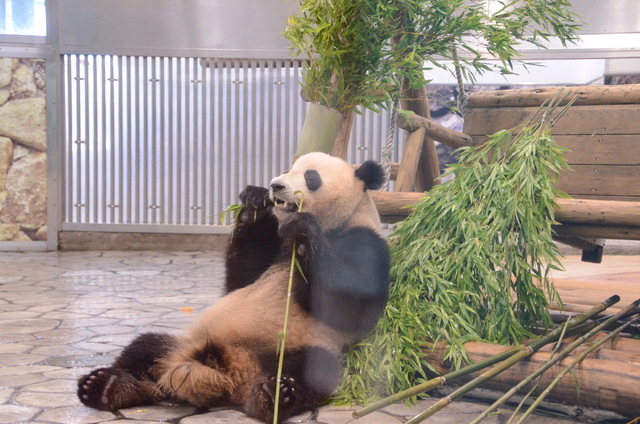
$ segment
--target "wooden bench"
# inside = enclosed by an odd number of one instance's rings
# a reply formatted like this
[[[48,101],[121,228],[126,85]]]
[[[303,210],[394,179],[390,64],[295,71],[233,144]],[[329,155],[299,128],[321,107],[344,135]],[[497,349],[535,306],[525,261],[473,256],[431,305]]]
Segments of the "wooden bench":
[[[577,101],[554,127],[552,133],[560,145],[571,150],[565,155],[572,170],[560,173],[559,188],[571,195],[574,199],[558,199],[557,220],[562,224],[555,228],[558,241],[583,249],[583,261],[601,262],[605,239],[621,239],[640,240],[640,85],[592,86],[569,87],[571,94],[568,98],[578,95]],[[546,87],[520,90],[509,90],[473,93],[469,97],[464,123],[464,134],[458,132],[457,139],[466,143],[470,138],[473,144],[482,144],[492,134],[500,130],[514,128],[527,121],[543,102],[554,97],[561,87]],[[379,193],[374,193],[374,199],[383,218],[386,222],[397,220],[407,215],[408,210],[400,207],[416,202],[423,193]],[[429,130],[428,125],[418,119],[415,123],[406,122],[400,126],[413,129],[420,125],[437,141],[442,141],[435,132]],[[456,135],[449,132],[445,137],[456,140]]]

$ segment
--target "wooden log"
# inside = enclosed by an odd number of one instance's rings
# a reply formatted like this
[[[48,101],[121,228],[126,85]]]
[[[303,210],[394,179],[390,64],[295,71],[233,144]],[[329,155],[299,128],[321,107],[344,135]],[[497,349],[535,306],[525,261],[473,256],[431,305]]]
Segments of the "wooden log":
[[[424,195],[424,193],[416,192],[394,192],[373,191],[369,192],[377,208],[380,215],[391,215],[407,217],[411,210],[410,206],[418,202]]]
[[[613,201],[603,200],[567,199],[555,199],[558,206],[556,213],[556,218],[559,222],[568,223],[630,226],[633,227],[640,227],[640,202]]]
[[[423,128],[420,128],[409,134],[404,146],[403,156],[398,169],[396,180],[395,191],[398,192],[409,192],[413,190],[419,163],[424,143],[425,132]]]
[[[576,405],[599,408],[614,411],[629,417],[640,415],[640,363],[634,362],[586,358],[574,370],[575,377],[567,375],[551,393],[548,400],[561,401]],[[486,383],[484,387],[504,391],[509,389],[539,368],[550,358],[550,352],[537,352],[528,359],[517,364]],[[478,342],[465,343],[471,360],[477,362],[504,351],[509,347]],[[445,346],[439,344],[435,349],[426,351],[427,360],[442,374],[450,370],[443,361]],[[570,355],[559,364],[552,367],[543,375],[535,393],[540,393],[563,368],[575,358]],[[460,379],[464,382],[477,377],[481,371]],[[633,349],[640,349],[640,340],[637,345]],[[526,386],[524,392],[528,391],[530,387]],[[632,349],[631,354],[638,351]]]
[[[621,104],[640,104],[640,84],[631,84],[627,85],[617,85],[611,86],[597,85],[566,87],[540,87],[529,89],[518,89],[478,92],[469,94],[468,107],[472,108],[476,107],[533,106],[540,106],[546,99],[551,99],[561,90],[570,90],[571,94],[564,99],[564,105],[577,94],[579,96],[574,105]]]
[[[348,149],[348,145],[352,126],[354,117],[354,110],[347,110],[342,112],[341,121],[336,135],[331,153],[332,156],[339,157],[343,159],[346,159]]]
[[[556,218],[559,222],[577,224],[596,224],[600,226],[616,226],[636,228],[640,229],[640,202],[625,202],[578,199],[556,199],[558,206],[556,213]],[[413,192],[405,193],[396,193],[375,191],[370,193],[381,215],[408,215],[410,211],[407,206],[417,203],[424,195],[424,193]]]
[[[415,114],[411,114],[406,118],[402,115],[398,115],[398,124],[401,128],[412,131],[420,127],[425,128],[427,134],[435,140],[455,149],[462,147],[473,145],[473,138],[468,135],[445,127],[431,120]]]
[[[415,188],[418,191],[428,191],[435,185],[440,183],[439,179],[440,174],[438,158],[435,142],[431,136],[425,132],[423,141],[423,145],[418,164],[418,172],[416,173]],[[402,107],[413,112],[419,116],[429,119],[430,115],[426,86],[423,86],[418,89],[411,88],[408,79],[404,78],[402,85]],[[398,118],[398,123],[402,120]]]

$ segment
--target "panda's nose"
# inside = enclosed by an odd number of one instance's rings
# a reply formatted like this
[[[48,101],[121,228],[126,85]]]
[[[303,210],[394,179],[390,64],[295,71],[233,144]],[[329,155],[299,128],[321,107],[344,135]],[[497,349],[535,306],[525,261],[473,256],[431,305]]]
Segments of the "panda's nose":
[[[274,193],[277,192],[282,191],[285,187],[285,186],[279,183],[275,182],[273,183],[271,183],[271,188]]]

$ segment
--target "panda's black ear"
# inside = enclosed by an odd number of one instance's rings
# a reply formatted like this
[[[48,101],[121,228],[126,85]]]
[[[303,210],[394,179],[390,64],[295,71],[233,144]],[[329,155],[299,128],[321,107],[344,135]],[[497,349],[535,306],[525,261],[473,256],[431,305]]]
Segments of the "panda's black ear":
[[[382,187],[386,180],[386,175],[381,165],[371,160],[364,161],[362,164],[355,172],[356,177],[362,180],[365,185],[365,189],[374,190],[378,189]]]

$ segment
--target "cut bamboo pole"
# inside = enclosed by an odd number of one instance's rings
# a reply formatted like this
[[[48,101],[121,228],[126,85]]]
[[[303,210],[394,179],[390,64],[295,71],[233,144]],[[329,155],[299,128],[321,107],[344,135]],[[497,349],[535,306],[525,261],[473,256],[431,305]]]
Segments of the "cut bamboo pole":
[[[488,408],[479,416],[470,423],[477,424],[489,414],[503,404],[525,386],[541,375],[554,365],[559,362],[594,335],[611,324],[615,322],[629,312],[635,309],[640,303],[640,298],[623,309],[575,340],[566,347],[558,354],[554,356],[541,367],[508,391]],[[627,323],[622,326],[625,328],[629,325]]]
[[[533,346],[537,347],[536,350],[558,338],[564,329],[559,327],[543,338],[550,341],[540,344],[540,341],[533,341],[525,345],[517,346],[509,349],[494,356],[454,371],[442,376],[437,377],[426,382],[383,399],[373,404],[359,410],[353,412],[352,416],[356,419],[389,405],[433,389],[454,380],[507,359],[520,352]],[[592,307],[587,311],[573,319],[570,324],[571,328],[580,325],[592,317],[602,312],[612,305],[619,301],[619,297],[615,295]]]
[[[601,339],[592,346],[587,349],[575,358],[552,382],[532,404],[523,415],[517,423],[517,424],[521,424],[540,404],[567,373],[583,360],[590,353],[595,350],[604,343],[618,334],[629,326],[636,322],[640,319],[640,315],[635,317],[621,326],[614,330],[605,337]]]
[[[528,357],[545,345],[554,341],[547,336],[527,346],[527,349],[518,352],[479,376],[477,378],[462,386],[449,395],[441,399],[426,410],[406,422],[406,424],[416,424],[431,416],[457,399],[491,379],[523,359]],[[637,307],[640,303],[640,299],[629,305],[597,327],[599,330]],[[595,330],[591,330],[588,334],[595,334]],[[557,329],[562,331],[562,327]]]

